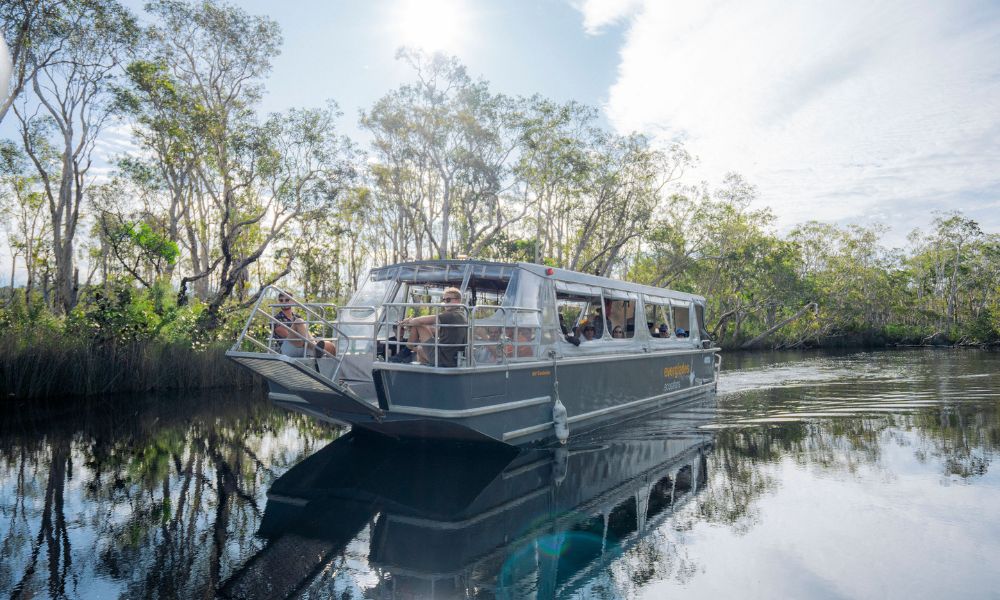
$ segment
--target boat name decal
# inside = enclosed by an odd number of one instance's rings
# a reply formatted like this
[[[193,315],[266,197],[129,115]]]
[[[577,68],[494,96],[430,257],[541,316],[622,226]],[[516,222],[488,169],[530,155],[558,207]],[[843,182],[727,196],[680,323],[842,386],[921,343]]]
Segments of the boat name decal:
[[[683,364],[670,367],[665,367],[663,370],[663,375],[665,378],[680,377],[686,375],[690,373],[690,368],[688,364]]]
[[[550,376],[552,372],[550,371],[552,370],[534,370],[531,372],[531,376],[535,377],[546,376]]]

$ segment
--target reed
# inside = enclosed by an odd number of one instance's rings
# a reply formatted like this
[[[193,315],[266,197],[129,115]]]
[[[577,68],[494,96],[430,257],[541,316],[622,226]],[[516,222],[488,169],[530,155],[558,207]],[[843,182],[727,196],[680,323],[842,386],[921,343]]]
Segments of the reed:
[[[213,344],[202,347],[192,346],[191,342],[170,342],[158,340],[146,340],[110,345],[74,340],[65,336],[19,335],[6,333],[0,337],[0,393],[2,397],[26,399],[97,395],[124,392],[143,392],[173,390],[185,391],[212,388],[248,390],[262,387],[262,382],[224,357],[225,344]]]

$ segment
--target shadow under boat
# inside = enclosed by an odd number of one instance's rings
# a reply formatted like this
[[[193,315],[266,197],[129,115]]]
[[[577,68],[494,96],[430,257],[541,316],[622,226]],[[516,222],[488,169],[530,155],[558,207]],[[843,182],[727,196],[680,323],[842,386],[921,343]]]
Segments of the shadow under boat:
[[[651,433],[640,428],[592,437],[567,447],[521,450],[430,445],[407,442],[388,443],[383,437],[356,431],[340,438],[287,472],[272,485],[259,533],[267,544],[224,584],[219,593],[230,598],[283,598],[301,595],[354,541],[367,541],[368,562],[378,575],[374,598],[399,594],[442,597],[467,596],[470,590],[488,591],[499,597],[562,595],[585,584],[610,560],[633,545],[699,490],[707,480],[706,457],[712,447],[712,434],[697,427],[713,415],[714,396],[680,415],[673,411],[670,418],[683,420],[685,426],[675,431]]]

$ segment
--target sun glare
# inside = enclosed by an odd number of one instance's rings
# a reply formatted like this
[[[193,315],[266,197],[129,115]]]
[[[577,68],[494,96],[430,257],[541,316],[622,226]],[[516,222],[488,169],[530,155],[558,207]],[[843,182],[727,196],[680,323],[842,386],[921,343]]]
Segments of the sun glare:
[[[398,45],[418,48],[431,52],[456,53],[463,48],[470,34],[471,22],[468,8],[464,0],[400,0],[395,8],[393,34]]]

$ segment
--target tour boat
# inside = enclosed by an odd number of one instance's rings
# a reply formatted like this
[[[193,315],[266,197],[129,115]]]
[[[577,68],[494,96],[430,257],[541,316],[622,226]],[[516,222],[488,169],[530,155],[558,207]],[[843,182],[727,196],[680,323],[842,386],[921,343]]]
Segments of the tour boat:
[[[590,430],[669,403],[682,402],[716,386],[721,359],[704,328],[704,297],[531,263],[505,263],[476,260],[437,260],[404,263],[373,269],[347,306],[300,301],[274,286],[263,289],[242,332],[226,356],[266,378],[271,399],[279,405],[327,421],[351,425],[395,438],[495,442],[516,446],[566,440],[569,435]],[[429,339],[416,339],[413,327],[402,326],[418,315],[430,320],[436,334]],[[291,327],[282,313],[301,323],[298,330]]]

